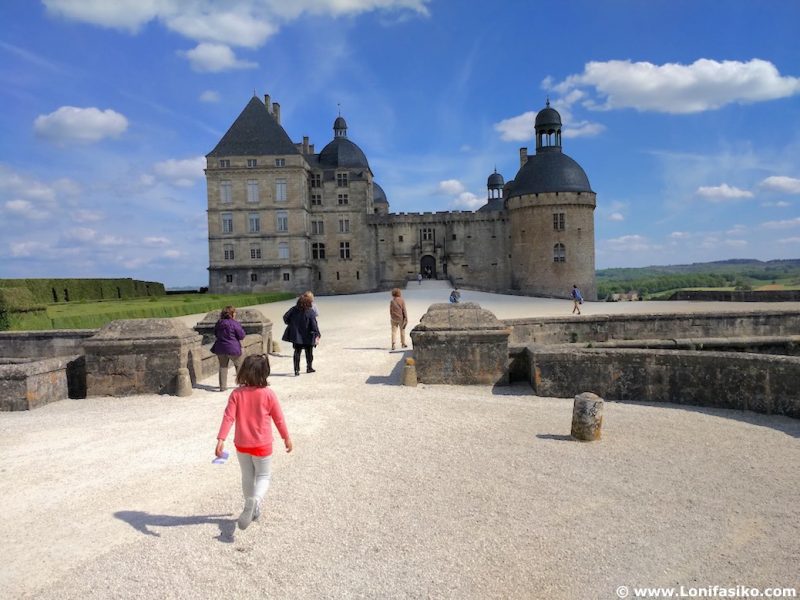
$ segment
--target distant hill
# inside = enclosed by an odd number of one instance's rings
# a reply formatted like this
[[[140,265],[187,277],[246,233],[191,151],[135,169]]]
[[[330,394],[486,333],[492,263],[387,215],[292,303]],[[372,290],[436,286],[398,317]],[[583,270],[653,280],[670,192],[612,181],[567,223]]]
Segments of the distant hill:
[[[791,288],[800,286],[800,259],[793,259],[762,261],[754,259],[731,259],[713,262],[633,268],[614,268],[597,270],[598,297],[602,298],[612,293],[619,293],[636,290],[646,295],[672,290],[691,288],[720,288],[751,289],[770,284],[783,288]]]

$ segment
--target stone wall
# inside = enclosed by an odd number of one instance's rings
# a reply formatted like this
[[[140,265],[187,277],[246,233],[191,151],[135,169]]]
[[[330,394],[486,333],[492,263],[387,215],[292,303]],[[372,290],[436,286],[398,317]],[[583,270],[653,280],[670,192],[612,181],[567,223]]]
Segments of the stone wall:
[[[701,338],[751,336],[788,336],[800,333],[800,310],[777,311],[755,311],[731,313],[695,313],[606,315],[519,319],[507,319],[502,322],[512,329],[510,344],[556,344],[618,340]]]
[[[701,301],[755,302],[786,302],[791,301],[795,302],[800,301],[800,290],[762,290],[742,291],[730,290],[732,291],[709,290],[682,290],[674,293],[668,300]]]
[[[534,391],[539,396],[570,397],[585,391],[591,391],[608,400],[652,402],[664,402],[753,411],[768,414],[777,414],[800,418],[800,358],[796,357],[715,352],[655,350],[651,349],[592,349],[572,346],[537,346],[528,347]]]
[[[16,411],[33,409],[53,401],[69,398],[85,397],[85,387],[81,382],[85,382],[84,363],[82,356],[63,356],[41,360],[5,359],[0,360],[0,411]]]
[[[0,358],[45,358],[83,354],[83,343],[99,331],[91,328],[81,330],[60,330],[0,332]]]

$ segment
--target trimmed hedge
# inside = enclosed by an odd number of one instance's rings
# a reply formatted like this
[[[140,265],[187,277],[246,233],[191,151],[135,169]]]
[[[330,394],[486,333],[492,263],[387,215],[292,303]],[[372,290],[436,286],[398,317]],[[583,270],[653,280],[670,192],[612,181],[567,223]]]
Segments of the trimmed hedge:
[[[0,288],[27,288],[32,294],[34,299],[37,303],[46,304],[77,301],[82,300],[96,300],[143,297],[150,296],[165,296],[165,289],[163,283],[134,280],[129,278],[111,279],[75,279],[0,279]]]
[[[0,330],[6,330],[13,326],[13,324],[21,313],[25,313],[25,320],[29,319],[33,322],[43,323],[49,321],[46,314],[44,305],[35,303],[33,295],[29,289],[22,287],[12,287],[10,288],[0,288]]]

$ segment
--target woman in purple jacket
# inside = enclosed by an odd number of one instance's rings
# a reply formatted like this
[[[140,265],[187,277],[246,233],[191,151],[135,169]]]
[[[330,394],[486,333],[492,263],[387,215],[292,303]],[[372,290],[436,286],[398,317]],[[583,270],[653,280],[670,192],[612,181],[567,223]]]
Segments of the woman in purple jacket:
[[[215,325],[215,333],[216,339],[211,348],[211,352],[217,355],[219,363],[219,383],[220,391],[225,391],[227,387],[228,362],[233,361],[237,374],[242,362],[242,350],[241,341],[246,335],[240,324],[235,320],[236,310],[233,306],[226,306],[221,312],[220,318]]]

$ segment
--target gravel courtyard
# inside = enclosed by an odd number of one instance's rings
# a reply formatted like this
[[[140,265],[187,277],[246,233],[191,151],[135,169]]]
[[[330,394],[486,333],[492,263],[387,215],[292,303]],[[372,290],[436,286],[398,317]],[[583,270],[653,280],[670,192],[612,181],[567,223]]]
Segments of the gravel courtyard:
[[[527,385],[502,388],[421,385],[415,389],[398,385],[405,352],[389,352],[388,293],[317,298],[323,335],[314,365],[318,372],[292,377],[291,349],[282,343],[280,356],[273,356],[271,384],[280,399],[295,446],[289,455],[276,443],[272,481],[262,518],[243,532],[234,527],[242,503],[237,460],[211,465],[216,433],[228,395],[212,390],[216,377],[204,380],[188,398],[149,395],[60,401],[29,412],[0,413],[0,541],[0,598],[462,598],[609,599],[619,586],[702,586],[800,587],[800,420],[735,411],[608,402],[601,442],[587,444],[569,441],[572,399],[535,397]],[[502,318],[570,314],[571,302],[463,291],[462,301],[476,301]],[[584,303],[584,313],[772,309],[767,303]],[[448,289],[427,281],[404,290],[412,328],[432,302],[446,302]],[[281,316],[291,303],[258,306],[274,323],[276,338],[283,331]],[[203,315],[179,318],[191,326]]]

